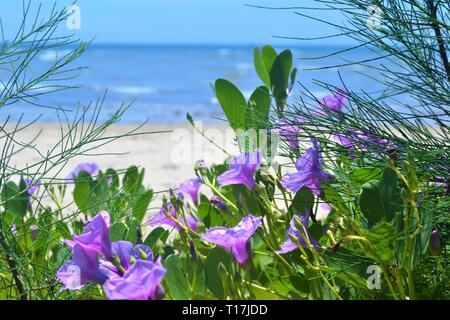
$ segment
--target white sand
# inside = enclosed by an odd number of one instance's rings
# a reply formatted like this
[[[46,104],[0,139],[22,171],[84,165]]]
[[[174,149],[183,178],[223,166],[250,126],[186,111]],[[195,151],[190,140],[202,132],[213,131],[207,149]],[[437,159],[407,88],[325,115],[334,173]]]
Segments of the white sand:
[[[170,131],[170,132],[148,134],[122,138],[89,152],[93,156],[85,155],[77,156],[65,164],[51,170],[46,176],[51,177],[56,175],[62,178],[69,174],[75,165],[81,162],[96,162],[103,171],[110,167],[117,170],[124,169],[131,165],[135,165],[145,168],[146,173],[144,183],[156,191],[165,190],[176,185],[181,181],[194,176],[193,166],[196,160],[204,159],[207,164],[221,163],[227,158],[226,154],[198,134],[194,135],[194,130],[190,124],[182,125],[148,125],[142,128],[139,132]],[[31,127],[27,128],[16,134],[15,139],[16,143],[15,150],[19,150],[19,143],[27,144],[40,132],[39,137],[31,144],[37,148],[25,148],[12,157],[10,165],[21,169],[30,164],[41,161],[43,156],[57,144],[61,136],[60,127],[55,124],[36,124]],[[233,142],[233,133],[224,124],[220,123],[216,125],[204,125],[203,130],[215,141],[221,146],[226,148],[230,154],[237,154],[237,148]],[[113,136],[122,134],[137,127],[133,125],[116,125],[108,129],[106,136]],[[0,147],[4,146],[5,140],[4,135],[0,142]],[[53,154],[59,153],[60,147]]]

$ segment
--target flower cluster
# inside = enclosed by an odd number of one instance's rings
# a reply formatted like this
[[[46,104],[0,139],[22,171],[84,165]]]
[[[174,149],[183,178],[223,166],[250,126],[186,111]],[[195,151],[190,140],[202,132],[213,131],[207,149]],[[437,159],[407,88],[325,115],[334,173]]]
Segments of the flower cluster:
[[[109,237],[111,222],[109,212],[103,211],[91,219],[84,229],[82,235],[74,235],[72,240],[66,240],[67,245],[73,253],[72,260],[66,262],[57,273],[57,277],[64,285],[63,289],[79,289],[90,283],[101,284],[105,293],[109,299],[129,299],[142,300],[155,299],[163,295],[164,291],[160,283],[166,271],[162,265],[160,258],[154,261],[151,249],[144,245],[134,245],[127,241],[118,241],[111,243]]]

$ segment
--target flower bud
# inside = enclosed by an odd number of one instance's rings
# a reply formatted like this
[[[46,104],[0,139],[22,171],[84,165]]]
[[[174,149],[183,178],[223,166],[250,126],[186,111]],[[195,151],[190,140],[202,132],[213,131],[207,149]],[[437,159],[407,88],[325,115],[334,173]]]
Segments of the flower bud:
[[[224,212],[228,212],[230,211],[229,207],[225,204],[226,203],[217,196],[215,195],[213,196],[212,196],[210,200],[211,204],[212,204],[220,210]]]
[[[442,250],[442,245],[440,237],[440,232],[438,228],[436,226],[434,229],[433,227],[430,237],[429,246],[431,254],[434,256],[440,255],[440,254]]]
[[[18,234],[16,233],[18,233],[16,224],[12,224],[10,227],[10,231],[14,236]]]
[[[37,240],[38,236],[38,231],[39,229],[37,225],[34,224],[29,227],[30,232],[30,236],[33,241],[36,240]]]
[[[394,162],[394,163],[398,160],[398,156],[397,151],[395,148],[390,148],[392,149],[388,149],[387,152],[391,160],[392,159]]]
[[[193,241],[191,239],[189,242],[189,248],[190,254],[193,260],[196,261],[197,259],[197,254],[195,246]]]
[[[204,160],[198,160],[195,164],[195,170],[207,169],[207,166]]]

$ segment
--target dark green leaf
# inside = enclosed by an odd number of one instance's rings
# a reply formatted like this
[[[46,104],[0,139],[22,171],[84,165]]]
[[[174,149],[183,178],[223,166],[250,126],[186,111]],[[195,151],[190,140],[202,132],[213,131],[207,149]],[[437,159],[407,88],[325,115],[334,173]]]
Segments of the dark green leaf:
[[[117,241],[121,241],[126,239],[127,237],[128,229],[126,225],[124,223],[120,222],[116,222],[112,224],[110,231],[110,238],[111,242]]]
[[[261,51],[257,48],[254,49],[254,63],[255,69],[257,73],[260,78],[268,88],[271,88],[270,77],[270,71],[275,60],[277,56],[276,52],[271,46],[265,45],[267,46],[262,47]]]
[[[219,271],[219,265],[222,264],[228,271],[231,261],[230,255],[223,248],[217,247],[210,251],[207,257],[205,264],[205,278],[207,287],[213,294],[216,298],[221,299],[225,299],[224,292],[224,288],[222,282],[221,275]]]
[[[286,102],[287,96],[287,90],[289,87],[289,78],[291,73],[292,63],[292,54],[290,50],[285,50],[278,55],[273,64],[272,68],[270,72],[270,79],[272,87],[272,92],[274,96],[276,101],[277,107],[284,106]]]
[[[165,259],[164,266],[167,270],[167,272],[164,278],[164,282],[167,284],[168,291],[173,299],[180,300],[186,300],[190,298],[189,285],[185,276],[183,273],[182,263],[178,256],[171,254]]]

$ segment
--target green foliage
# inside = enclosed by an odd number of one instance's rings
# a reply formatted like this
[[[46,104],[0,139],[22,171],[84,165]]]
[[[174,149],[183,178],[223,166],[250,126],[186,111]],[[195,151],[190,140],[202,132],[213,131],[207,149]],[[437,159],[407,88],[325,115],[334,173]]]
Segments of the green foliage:
[[[246,106],[247,104],[245,98],[242,94],[237,87],[227,80],[223,79],[218,79],[215,83],[215,90],[217,98],[230,124],[233,129],[245,129]]]
[[[226,252],[221,248],[213,248],[209,253],[206,259],[205,264],[205,274],[206,286],[217,299],[224,299],[225,297],[224,279],[227,279],[223,271],[230,272],[231,260],[230,254]]]
[[[11,215],[16,218],[20,221],[27,212],[28,204],[28,200],[27,187],[23,179],[21,179],[19,185],[18,185],[12,181],[7,182],[3,187],[1,191],[1,196],[0,198],[4,207],[5,212]]]
[[[177,255],[171,254],[166,259],[164,265],[167,269],[167,273],[165,276],[164,280],[168,288],[173,299],[187,300],[190,297],[189,286],[188,282],[183,272],[183,268],[182,263],[180,259]]]

